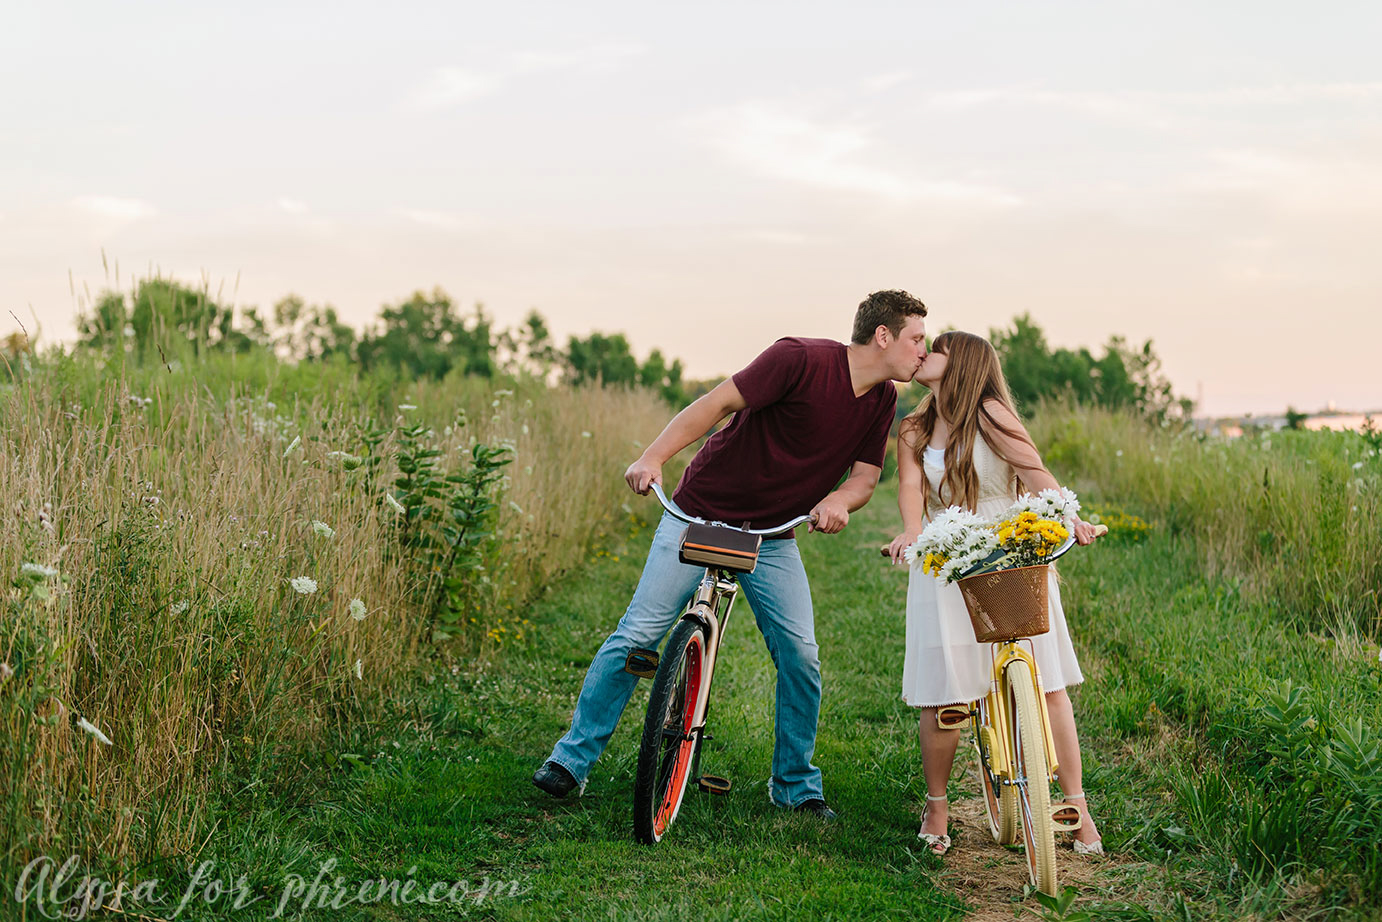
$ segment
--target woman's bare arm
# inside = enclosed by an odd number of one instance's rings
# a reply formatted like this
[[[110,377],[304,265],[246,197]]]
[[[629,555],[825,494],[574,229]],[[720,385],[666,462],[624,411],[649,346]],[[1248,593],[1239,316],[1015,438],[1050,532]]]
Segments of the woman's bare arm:
[[[924,525],[924,503],[922,493],[922,478],[924,474],[915,456],[915,430],[900,429],[897,441],[897,454],[899,485],[898,503],[903,523],[903,529],[888,546],[887,551],[895,564],[901,562],[903,549],[915,542]]]
[[[992,446],[1000,455],[1008,459],[1023,484],[1032,492],[1060,488],[1060,484],[1045,466],[1033,441],[1019,418],[998,400],[985,401],[984,408],[998,425],[992,432],[984,431],[984,437],[993,441]],[[1094,540],[1094,527],[1077,517],[1074,521],[1074,529],[1077,542],[1086,546]]]

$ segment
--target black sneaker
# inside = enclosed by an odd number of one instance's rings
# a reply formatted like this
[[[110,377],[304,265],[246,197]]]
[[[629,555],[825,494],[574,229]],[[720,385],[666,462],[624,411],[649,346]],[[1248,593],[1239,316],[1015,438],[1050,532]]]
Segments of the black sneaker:
[[[578,785],[573,775],[564,767],[554,762],[549,761],[536,771],[531,782],[539,789],[555,798],[563,798]]]
[[[805,801],[795,807],[793,812],[802,812],[811,814],[825,822],[832,822],[837,818],[837,814],[826,803],[823,799],[813,798]]]

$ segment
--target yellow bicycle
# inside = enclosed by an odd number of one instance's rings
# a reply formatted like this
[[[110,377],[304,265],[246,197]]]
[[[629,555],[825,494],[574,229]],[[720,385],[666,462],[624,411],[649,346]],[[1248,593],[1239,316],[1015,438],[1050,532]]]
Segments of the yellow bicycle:
[[[939,707],[936,718],[939,727],[956,731],[972,724],[982,792],[991,834],[1000,845],[1014,845],[1021,834],[1031,884],[1043,893],[1057,895],[1057,874],[1054,839],[1056,831],[1073,832],[1081,827],[1080,810],[1066,801],[1052,803],[1050,787],[1059,769],[1039,670],[1030,636],[1044,632],[1047,564],[1066,553],[1076,542],[1072,535],[1045,564],[960,579],[961,589],[980,641],[991,640],[992,678],[987,695],[966,705]],[[1039,583],[1043,609],[1040,630],[1013,629],[1004,624],[1002,606],[977,598],[968,580],[985,581],[1027,582],[1035,594]],[[1106,533],[1106,526],[1097,526],[1096,535]]]

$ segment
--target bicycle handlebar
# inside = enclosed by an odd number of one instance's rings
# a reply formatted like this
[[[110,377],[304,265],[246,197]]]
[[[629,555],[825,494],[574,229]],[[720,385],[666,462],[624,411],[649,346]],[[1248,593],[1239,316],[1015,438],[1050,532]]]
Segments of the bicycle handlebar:
[[[1072,532],[1065,541],[1052,555],[1045,563],[1051,563],[1069,551],[1076,543],[1076,538]],[[1094,526],[1094,536],[1099,537],[1108,533],[1108,526],[1101,524]],[[879,548],[881,556],[887,557],[891,556],[888,544]]]
[[[702,518],[690,515],[682,510],[668,498],[659,483],[653,481],[651,488],[661,504],[668,513],[686,523],[713,525],[723,523],[713,523]],[[749,534],[760,535],[775,535],[792,529],[798,526],[815,520],[815,516],[811,514],[804,514],[793,519],[783,525],[772,528],[760,529],[737,529]]]

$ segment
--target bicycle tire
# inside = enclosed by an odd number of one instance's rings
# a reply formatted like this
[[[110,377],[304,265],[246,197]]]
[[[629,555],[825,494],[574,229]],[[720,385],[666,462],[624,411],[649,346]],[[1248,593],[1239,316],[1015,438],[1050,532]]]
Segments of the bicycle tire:
[[[1015,661],[1005,668],[1007,691],[1012,704],[1014,769],[1022,812],[1022,829],[1030,881],[1039,891],[1053,896],[1057,895],[1057,877],[1053,822],[1050,811],[1051,807],[1048,764],[1035,683],[1027,662]]]
[[[640,747],[634,789],[634,829],[636,838],[645,844],[657,844],[676,818],[689,780],[690,768],[700,742],[700,734],[692,734],[696,701],[704,675],[706,644],[705,628],[695,620],[683,619],[674,629],[660,658],[649,700]]]
[[[1011,784],[1004,784],[992,768],[987,747],[984,743],[982,735],[985,727],[996,734],[1001,730],[994,726],[987,700],[980,700],[974,728],[974,742],[983,797],[991,835],[998,844],[1005,846],[1015,844],[1018,837],[1018,797],[1016,787]]]

